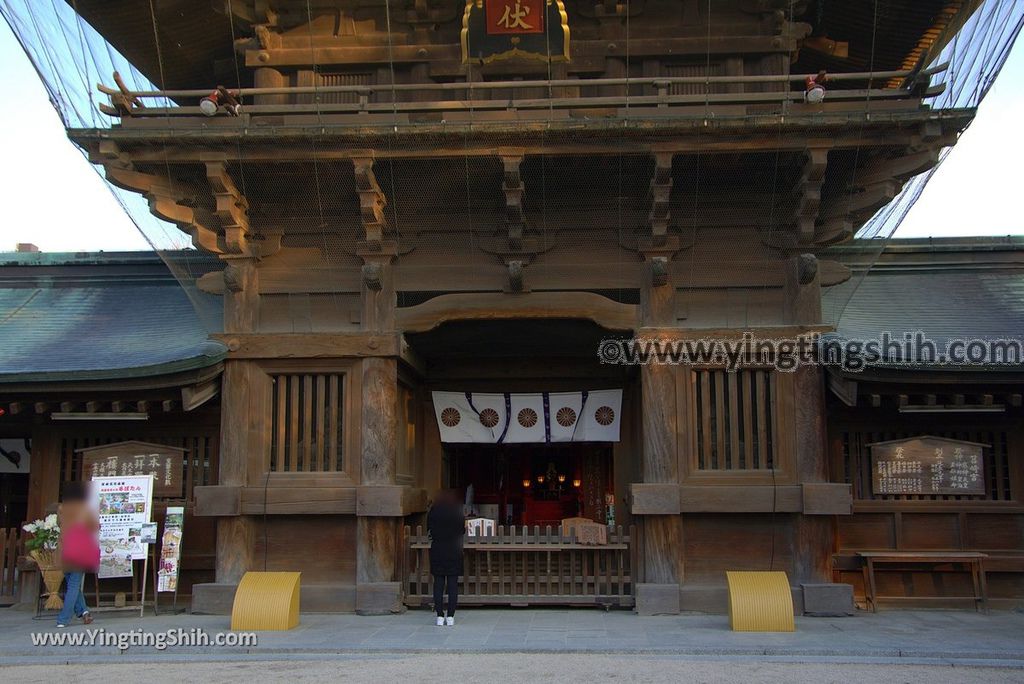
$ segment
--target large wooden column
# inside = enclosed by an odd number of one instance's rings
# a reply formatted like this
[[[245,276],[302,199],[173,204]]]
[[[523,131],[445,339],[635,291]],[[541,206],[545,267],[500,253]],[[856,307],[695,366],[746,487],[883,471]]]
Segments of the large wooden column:
[[[816,366],[804,366],[795,371],[794,386],[796,397],[795,407],[796,453],[798,477],[804,488],[804,511],[797,518],[793,585],[831,582],[831,557],[835,544],[835,513],[849,514],[849,485],[829,485],[828,459],[823,370]]]
[[[221,417],[222,422],[219,479],[220,487],[262,486],[268,465],[265,461],[269,443],[268,439],[269,423],[263,418],[269,414],[270,379],[255,362],[242,360],[227,360],[222,380]],[[253,516],[237,515],[218,518],[217,529],[216,580],[218,584],[235,585],[247,571],[257,569],[253,555],[255,539],[259,520]]]
[[[262,435],[268,428],[264,417],[270,415],[263,409],[269,395],[269,379],[253,361],[227,359],[222,379],[221,404],[221,441],[218,485],[230,487],[243,487],[260,479],[267,467],[264,461],[266,442]],[[228,257],[224,272],[225,290],[224,328],[226,333],[250,333],[257,330],[259,306],[257,265],[255,259]],[[216,583],[220,585],[236,585],[247,571],[255,569],[253,556],[257,522],[253,516],[218,517],[216,548]]]
[[[682,519],[680,515],[678,449],[677,441],[679,414],[676,386],[679,377],[678,368],[672,365],[651,363],[641,366],[641,422],[643,451],[641,465],[642,482],[632,487],[633,504],[632,510],[642,529],[644,574],[637,586],[636,611],[642,615],[679,613],[680,607],[680,585],[683,580],[682,533]],[[675,289],[668,280],[666,262],[661,259],[651,259],[647,265],[647,282],[641,286],[641,311],[645,327],[672,327],[675,316]]]
[[[360,484],[357,495],[357,532],[356,611],[360,614],[383,614],[401,611],[401,587],[396,573],[399,549],[403,488],[396,485],[397,455],[398,358],[370,358],[362,360],[362,391]],[[389,257],[380,258],[364,257],[367,262],[363,269],[363,328],[379,332],[393,331],[395,298]]]

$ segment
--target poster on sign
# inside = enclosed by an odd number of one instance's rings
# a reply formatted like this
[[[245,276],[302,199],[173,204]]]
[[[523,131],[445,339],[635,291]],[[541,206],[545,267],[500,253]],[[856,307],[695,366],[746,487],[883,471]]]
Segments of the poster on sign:
[[[166,512],[158,572],[157,592],[176,592],[179,572],[184,511],[184,507],[168,507]]]
[[[113,577],[126,575],[102,575],[105,564],[111,572],[123,572],[125,551],[129,554],[130,560],[142,560],[146,558],[146,549],[141,532],[144,524],[151,522],[153,479],[152,474],[141,476],[103,477],[93,478],[94,507],[98,514],[100,523],[101,577],[108,576]],[[110,557],[104,562],[105,555]]]

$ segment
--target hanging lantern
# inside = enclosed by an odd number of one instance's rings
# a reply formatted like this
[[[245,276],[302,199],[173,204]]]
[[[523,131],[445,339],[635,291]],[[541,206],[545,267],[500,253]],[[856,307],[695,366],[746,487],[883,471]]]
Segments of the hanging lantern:
[[[543,484],[545,481],[545,476],[543,475],[538,475],[536,479],[539,484]]]
[[[524,489],[528,489],[531,487],[532,483],[530,479],[523,479],[522,482]]]
[[[559,474],[558,477],[558,482],[563,484],[566,480],[566,476],[563,474]]]
[[[581,485],[581,480],[579,479],[574,479],[572,483],[574,488],[579,488]]]

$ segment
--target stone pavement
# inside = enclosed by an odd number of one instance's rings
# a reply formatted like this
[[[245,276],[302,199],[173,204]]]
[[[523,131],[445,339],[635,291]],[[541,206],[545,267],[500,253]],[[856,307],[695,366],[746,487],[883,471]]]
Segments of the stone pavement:
[[[130,660],[273,660],[359,654],[458,653],[589,653],[815,660],[968,663],[1024,667],[1024,613],[994,611],[984,615],[969,611],[888,611],[845,618],[797,618],[796,633],[732,633],[726,616],[695,615],[640,617],[625,611],[542,609],[467,609],[460,612],[455,627],[436,627],[429,611],[411,611],[396,616],[372,616],[303,614],[299,628],[285,632],[261,632],[256,647],[172,647],[162,651],[146,646],[135,646],[122,653],[113,645],[33,646],[30,633],[54,631],[52,618],[36,619],[29,613],[0,608],[0,664],[55,662],[109,662]],[[78,624],[60,632],[77,633],[100,627],[118,633],[141,629],[152,633],[199,628],[211,635],[229,630],[230,619],[224,616],[170,615],[138,617],[137,613],[100,613],[91,627]]]

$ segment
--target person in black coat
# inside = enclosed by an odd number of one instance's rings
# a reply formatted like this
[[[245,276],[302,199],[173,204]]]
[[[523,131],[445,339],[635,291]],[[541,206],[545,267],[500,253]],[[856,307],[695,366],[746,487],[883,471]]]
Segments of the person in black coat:
[[[457,497],[452,491],[442,491],[427,514],[427,528],[431,539],[430,558],[430,567],[434,582],[434,605],[437,617],[437,625],[453,625],[458,596],[458,579],[463,573],[463,537],[465,533],[465,524],[461,506]],[[447,619],[445,615],[443,599],[446,588],[448,596]]]

